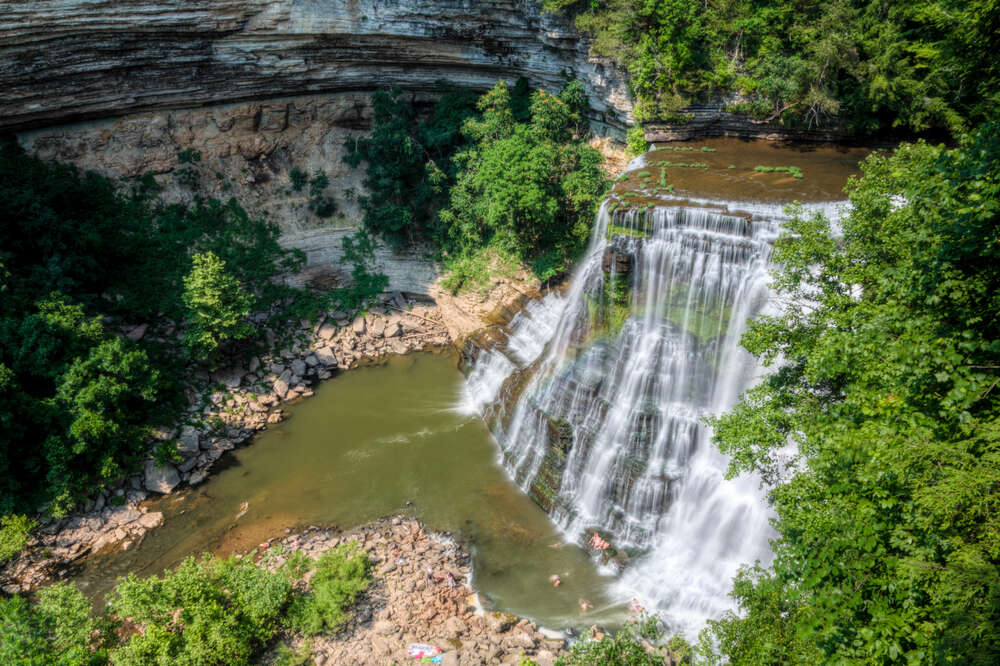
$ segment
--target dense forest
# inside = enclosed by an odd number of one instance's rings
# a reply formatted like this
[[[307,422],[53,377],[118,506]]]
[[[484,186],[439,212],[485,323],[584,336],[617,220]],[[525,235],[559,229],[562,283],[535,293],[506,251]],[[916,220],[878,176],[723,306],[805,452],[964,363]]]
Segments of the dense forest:
[[[718,101],[731,111],[799,127],[842,127],[851,133],[868,134],[885,130],[920,132],[929,130],[964,131],[993,116],[1000,100],[1000,63],[995,56],[1000,26],[1000,5],[991,0],[930,0],[907,2],[847,0],[798,2],[731,0],[707,2],[696,0],[544,0],[545,8],[573,16],[578,27],[593,37],[593,53],[613,59],[627,72],[630,89],[636,100],[635,117],[641,122],[684,122],[683,108],[693,102]]]
[[[1000,320],[1000,127],[993,122],[964,138],[955,150],[923,144],[902,145],[891,155],[877,153],[863,163],[863,176],[847,186],[853,208],[837,235],[823,217],[797,217],[775,245],[776,287],[787,306],[781,315],[755,319],[744,338],[743,345],[775,368],[734,410],[714,422],[717,443],[732,459],[731,471],[758,470],[767,479],[780,537],[773,543],[777,558],[770,568],[749,567],[735,582],[734,595],[744,612],[712,624],[710,634],[734,664],[819,663],[997,664],[1000,657]]]
[[[348,162],[355,166],[365,163],[367,195],[362,198],[365,229],[396,247],[419,242],[428,245],[450,270],[446,284],[455,289],[484,284],[491,271],[503,266],[528,266],[542,280],[564,275],[586,244],[593,215],[607,187],[600,152],[587,145],[586,98],[581,82],[569,79],[559,94],[531,88],[523,77],[510,87],[502,80],[478,100],[474,94],[441,84],[441,96],[430,110],[419,110],[398,90],[377,92],[374,97],[375,123],[370,136],[348,143]]]
[[[314,313],[332,298],[348,301],[363,296],[352,289],[334,294],[313,293],[289,287],[277,278],[302,266],[303,255],[279,247],[277,225],[251,216],[234,200],[223,201],[192,195],[187,203],[165,203],[151,175],[123,188],[104,177],[57,163],[44,163],[23,153],[12,140],[0,147],[0,277],[0,421],[5,435],[0,442],[0,514],[32,513],[42,506],[47,515],[64,516],[85,498],[130,474],[149,453],[151,428],[172,423],[186,403],[182,389],[195,371],[212,369],[262,346],[265,332]],[[172,460],[171,442],[151,451],[160,461]],[[20,532],[10,518],[10,532]]]

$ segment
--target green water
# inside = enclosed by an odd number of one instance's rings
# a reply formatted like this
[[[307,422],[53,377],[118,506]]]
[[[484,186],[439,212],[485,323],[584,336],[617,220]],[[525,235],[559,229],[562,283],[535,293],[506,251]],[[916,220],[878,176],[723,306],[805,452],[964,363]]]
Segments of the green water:
[[[319,385],[314,396],[290,408],[292,418],[257,437],[254,443],[223,458],[215,474],[199,487],[151,503],[150,509],[163,511],[167,521],[133,550],[87,561],[77,580],[96,600],[113,586],[116,577],[131,572],[147,576],[174,565],[186,555],[207,550],[221,556],[246,551],[272,536],[284,536],[284,529],[317,524],[350,528],[388,514],[407,513],[424,521],[432,530],[451,531],[473,554],[474,585],[500,609],[532,618],[552,629],[617,621],[622,609],[611,604],[605,590],[612,578],[600,575],[583,549],[563,543],[547,516],[510,481],[497,461],[497,447],[481,420],[453,412],[462,379],[452,354],[421,354],[392,358],[387,365],[348,371]],[[595,605],[587,614],[578,609],[581,597]],[[561,575],[562,585],[554,589],[548,579],[553,572]],[[239,517],[241,502],[249,502],[248,511]]]

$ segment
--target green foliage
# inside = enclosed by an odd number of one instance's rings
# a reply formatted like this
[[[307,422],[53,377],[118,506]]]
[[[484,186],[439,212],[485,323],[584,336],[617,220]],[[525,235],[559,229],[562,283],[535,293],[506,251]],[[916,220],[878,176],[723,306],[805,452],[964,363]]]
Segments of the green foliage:
[[[418,240],[437,241],[441,233],[434,214],[446,198],[448,186],[455,176],[450,160],[456,149],[465,144],[461,129],[465,120],[475,112],[475,94],[440,83],[441,97],[429,114],[422,114],[400,89],[376,92],[372,98],[375,116],[373,130],[368,137],[347,141],[345,161],[355,167],[365,162],[365,186],[369,194],[360,198],[366,230],[398,249]]]
[[[107,629],[107,622],[90,617],[90,604],[76,588],[68,584],[60,583],[39,591],[38,604],[31,604],[20,596],[0,600],[0,661],[11,666],[80,666],[106,663],[107,651],[101,636]]]
[[[640,125],[635,125],[628,130],[626,134],[626,155],[633,157],[643,154],[650,149],[650,145],[645,139],[645,133],[644,128]]]
[[[779,538],[773,541],[776,557],[771,567],[746,569],[736,581],[733,593],[742,610],[712,624],[702,649],[714,642],[733,664],[818,663],[996,664],[1000,657],[1000,395],[996,391],[1000,361],[1000,249],[996,236],[1000,199],[1000,127],[990,123],[951,150],[920,144],[900,146],[892,155],[875,154],[863,163],[863,177],[849,184],[852,207],[837,238],[824,218],[796,215],[775,245],[776,285],[787,308],[782,314],[758,318],[748,329],[742,344],[769,364],[781,359],[776,371],[713,424],[719,448],[732,457],[731,473],[758,469],[769,484]],[[797,457],[788,460],[788,441],[797,445]]]
[[[230,311],[212,313],[209,300],[192,299],[201,333],[219,330],[242,335],[245,329],[227,327],[226,316],[243,311],[247,298],[272,315],[267,323],[275,327],[316,298],[284,285],[276,277],[301,266],[305,256],[279,247],[277,226],[251,217],[233,199],[226,202],[196,197],[188,204],[168,204],[159,199],[157,181],[147,173],[129,190],[117,189],[109,179],[62,164],[49,164],[26,156],[13,141],[1,141],[0,150],[0,260],[0,490],[0,513],[33,511],[45,504],[57,515],[65,514],[78,499],[130,472],[144,452],[145,425],[169,421],[183,405],[182,388],[188,361],[170,340],[190,310],[184,299],[185,279],[192,271],[191,256],[210,253],[225,265],[228,282],[237,281],[244,295],[222,303]],[[138,324],[147,326],[147,332],[137,344],[118,337]],[[194,153],[179,156],[186,164],[198,162]]]
[[[23,515],[7,515],[0,518],[0,565],[4,564],[18,554],[25,547],[31,530],[37,526],[36,522]]]
[[[325,218],[332,216],[336,211],[336,204],[334,200],[324,194],[325,190],[329,184],[329,177],[322,171],[317,171],[312,178],[308,180],[310,197],[308,205],[308,209],[320,217]],[[293,189],[295,186],[295,179],[293,174]]]
[[[353,545],[345,544],[325,552],[315,563],[315,570],[309,582],[309,593],[296,598],[289,609],[289,622],[292,627],[306,635],[313,635],[326,631],[332,632],[337,630],[347,618],[347,610],[371,582],[371,564],[368,556]]]
[[[570,138],[569,128],[579,123],[579,113],[570,102],[569,86],[557,97],[539,90],[531,96],[530,123],[518,122],[512,108],[510,91],[502,80],[478,101],[479,116],[467,122],[463,132],[472,145],[455,155],[454,162],[459,168],[458,177],[449,194],[449,204],[439,215],[448,232],[443,246],[451,259],[473,254],[488,246],[531,266],[537,276],[543,280],[562,275],[587,242],[591,219],[606,188],[599,153],[585,144],[580,137]]]
[[[572,14],[578,27],[592,36],[592,51],[617,61],[628,72],[628,83],[637,101],[634,113],[638,121],[684,121],[677,112],[691,102],[735,95],[739,98],[728,110],[798,126],[829,126],[843,123],[851,130],[862,133],[891,128],[960,130],[993,117],[1000,100],[1000,63],[993,57],[1000,14],[994,1],[921,0],[902,3],[866,2],[781,2],[777,0],[705,2],[698,0],[544,0],[545,9]]]
[[[175,569],[159,577],[140,579],[133,574],[121,580],[109,599],[109,610],[117,616],[141,627],[143,631],[132,634],[124,645],[112,654],[112,662],[119,665],[226,664],[248,664],[275,635],[280,627],[280,616],[292,594],[291,583],[286,576],[259,568],[248,560],[235,558],[220,560],[206,556],[199,560],[189,557]]]
[[[309,180],[309,176],[303,171],[297,168],[293,168],[289,174],[290,180],[292,185],[293,191],[298,192],[300,191],[305,187]]]
[[[522,79],[510,88],[502,81],[478,100],[470,92],[444,87],[441,98],[429,112],[422,113],[397,90],[375,94],[375,124],[369,137],[348,143],[347,161],[354,166],[366,161],[366,184],[371,194],[362,198],[366,229],[397,249],[417,241],[429,241],[438,248],[452,274],[449,283],[457,287],[483,285],[495,258],[513,257],[545,280],[560,275],[585,244],[590,220],[605,189],[599,153],[582,142],[587,104],[582,83],[570,79],[558,95],[540,89],[533,92]]]
[[[202,360],[212,358],[223,344],[231,340],[245,339],[253,333],[253,328],[247,320],[255,305],[253,297],[244,290],[236,279],[228,272],[224,261],[212,252],[195,254],[192,258],[192,268],[185,277],[183,299],[188,315],[189,325],[184,334],[184,344],[195,358]]]
[[[180,164],[195,164],[200,163],[202,157],[201,152],[191,148],[178,152],[178,160]]]
[[[375,242],[369,233],[362,230],[350,236],[345,236],[342,240],[344,261],[352,265],[352,285],[332,292],[332,298],[340,302],[340,306],[349,309],[359,309],[369,306],[388,285],[388,279],[385,275],[375,272],[373,266]]]
[[[668,666],[673,662],[662,648],[651,647],[659,642],[663,635],[657,616],[643,614],[628,623],[622,630],[597,640],[586,638],[572,645],[567,655],[559,658],[556,662],[556,666]],[[648,650],[644,643],[650,646]]]

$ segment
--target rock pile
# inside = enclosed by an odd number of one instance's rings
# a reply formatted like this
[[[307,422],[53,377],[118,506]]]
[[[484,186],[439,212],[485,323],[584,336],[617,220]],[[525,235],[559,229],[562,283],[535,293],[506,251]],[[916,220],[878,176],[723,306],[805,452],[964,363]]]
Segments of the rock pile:
[[[408,646],[412,644],[429,644],[443,648],[443,665],[469,665],[518,664],[524,655],[542,666],[551,665],[565,651],[565,642],[561,635],[541,630],[529,620],[499,612],[484,611],[470,584],[469,556],[446,536],[426,532],[418,522],[408,518],[394,517],[345,533],[315,528],[268,543],[268,548],[280,542],[288,553],[298,549],[313,557],[337,545],[354,541],[373,561],[373,584],[352,612],[351,618],[338,634],[319,636],[312,644],[313,659],[319,665],[336,666],[341,664],[374,665],[409,663]],[[449,572],[456,582],[453,588],[447,579]],[[284,558],[275,558],[271,566],[277,566]]]

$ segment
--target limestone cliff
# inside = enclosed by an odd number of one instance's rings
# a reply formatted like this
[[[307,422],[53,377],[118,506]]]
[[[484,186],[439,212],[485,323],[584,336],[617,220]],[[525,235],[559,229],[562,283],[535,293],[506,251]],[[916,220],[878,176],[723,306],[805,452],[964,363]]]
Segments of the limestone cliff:
[[[165,108],[189,107],[308,94],[366,90],[398,84],[412,90],[429,89],[442,77],[464,86],[486,89],[499,78],[525,76],[536,85],[557,89],[568,72],[585,81],[596,121],[621,126],[631,106],[624,85],[613,69],[588,56],[588,46],[562,18],[542,13],[536,3],[520,0],[485,2],[474,0],[128,0],[6,0],[0,18],[0,132]]]
[[[326,283],[338,279],[341,238],[357,229],[362,171],[342,164],[344,140],[364,133],[371,124],[370,91],[397,84],[426,102],[439,79],[485,90],[501,78],[527,77],[534,85],[558,90],[569,73],[585,82],[597,133],[623,128],[631,107],[624,83],[614,69],[588,55],[588,45],[561,18],[542,13],[536,3],[524,1],[410,0],[6,0],[0,16],[0,131],[15,131],[28,152],[127,180],[152,171],[170,199],[181,200],[196,192],[221,197],[236,196],[251,213],[267,215],[282,227],[284,244],[305,250],[310,268],[304,278],[323,278]],[[427,295],[437,272],[419,251],[400,257],[383,249],[377,254],[378,269],[389,276],[391,288]],[[331,181],[325,195],[337,201],[337,215],[321,218],[308,210],[306,193],[291,188],[291,170],[324,171]],[[179,152],[197,150],[202,160],[179,179]]]

